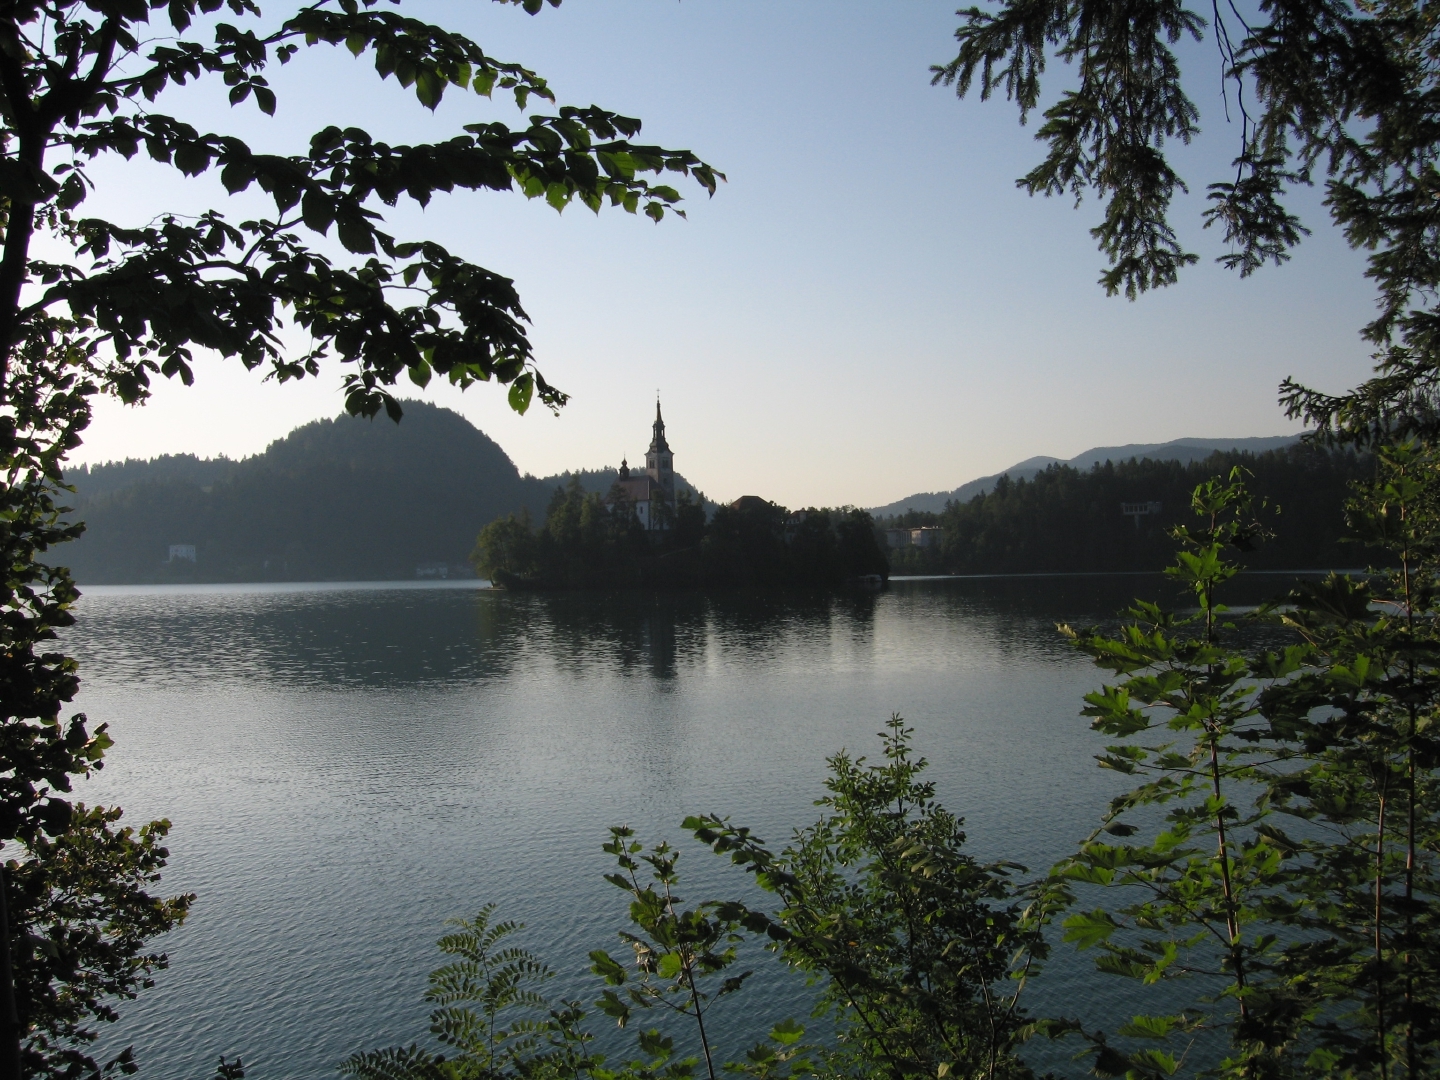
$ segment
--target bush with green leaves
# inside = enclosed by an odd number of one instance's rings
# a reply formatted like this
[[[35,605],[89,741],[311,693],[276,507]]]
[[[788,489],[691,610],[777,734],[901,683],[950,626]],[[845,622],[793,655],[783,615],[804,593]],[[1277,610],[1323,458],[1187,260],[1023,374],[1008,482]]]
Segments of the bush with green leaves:
[[[718,1066],[713,1036],[706,1033],[704,1019],[713,1000],[736,992],[749,974],[727,975],[746,924],[759,925],[738,904],[705,903],[680,911],[676,852],[665,842],[646,850],[629,828],[615,827],[604,850],[616,858],[619,871],[605,876],[630,896],[630,927],[619,935],[633,955],[617,960],[603,949],[590,953],[591,969],[603,988],[591,1011],[580,1000],[549,1001],[540,991],[555,973],[532,952],[504,941],[524,928],[520,923],[493,921],[494,905],[484,907],[473,920],[455,920],[456,931],[439,939],[441,951],[458,958],[432,972],[426,999],[434,1004],[429,1031],[442,1047],[432,1051],[413,1044],[356,1054],[341,1065],[341,1072],[358,1080],[500,1080],[504,1078],[552,1078],[562,1080],[688,1080],[702,1063],[708,1080],[715,1080]],[[768,1038],[747,1052],[745,1061],[722,1065],[724,1070],[777,1079],[811,1071],[797,1044],[804,1028],[788,1020],[774,1026]],[[660,1021],[635,1033],[636,1058],[612,1064],[596,1048],[595,1021],[627,1029],[637,1013]],[[701,1053],[678,1058],[675,1046],[693,1041]]]
[[[1025,868],[1013,863],[982,864],[966,853],[962,822],[936,801],[934,783],[921,778],[928,762],[912,754],[912,730],[896,715],[882,734],[883,760],[874,763],[842,752],[830,758],[823,818],[799,831],[782,851],[773,852],[745,828],[716,817],[689,817],[684,827],[753,877],[780,905],[770,913],[750,909],[749,919],[762,925],[785,962],[810,976],[821,989],[817,1013],[833,1022],[837,1043],[822,1054],[828,1069],[846,1075],[911,1080],[923,1078],[1024,1076],[1029,1071],[1015,1056],[1030,1021],[1021,1005],[1022,989],[1048,950],[1041,932],[1049,898],[1020,888],[1013,878]]]

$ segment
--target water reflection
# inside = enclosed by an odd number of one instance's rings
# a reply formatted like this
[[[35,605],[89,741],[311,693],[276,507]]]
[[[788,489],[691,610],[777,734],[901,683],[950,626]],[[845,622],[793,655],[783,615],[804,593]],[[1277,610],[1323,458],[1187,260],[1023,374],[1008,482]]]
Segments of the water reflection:
[[[1055,634],[1055,622],[1104,622],[1133,597],[1174,588],[1158,577],[899,581],[881,595],[808,596],[583,594],[523,595],[451,588],[88,589],[66,643],[82,661],[84,709],[118,738],[109,766],[81,797],[119,802],[133,818],[168,816],[174,823],[167,887],[201,894],[191,921],[166,944],[174,963],[155,990],[127,1007],[119,1037],[135,1041],[147,1075],[167,1080],[206,1075],[217,1053],[244,1054],[253,1079],[333,1077],[333,1065],[356,1047],[411,1040],[426,1029],[421,995],[442,920],[493,901],[531,926],[530,944],[562,970],[561,990],[589,995],[584,955],[610,942],[624,915],[599,848],[608,825],[629,822],[649,837],[679,840],[677,824],[688,812],[728,813],[777,843],[814,817],[828,755],[843,747],[870,753],[883,720],[897,710],[912,722],[944,803],[965,817],[974,851],[1046,867],[1089,831],[1119,781],[1092,765],[1097,744],[1077,709],[1100,677]],[[803,1012],[804,990],[771,971],[716,1019],[723,1036],[747,1034],[743,1019]],[[735,880],[718,860],[692,852],[683,866],[695,893],[736,891]],[[1233,602],[1283,592],[1283,581],[1242,579]]]

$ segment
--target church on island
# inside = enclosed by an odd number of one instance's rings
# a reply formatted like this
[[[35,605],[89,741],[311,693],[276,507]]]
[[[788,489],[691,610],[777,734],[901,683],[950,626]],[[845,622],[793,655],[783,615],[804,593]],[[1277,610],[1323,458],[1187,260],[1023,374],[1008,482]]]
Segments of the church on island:
[[[622,503],[631,506],[643,528],[650,532],[668,530],[674,521],[675,491],[673,456],[666,439],[660,404],[658,398],[651,444],[646,452],[644,473],[631,473],[627,460],[622,460],[618,478],[606,499],[607,506],[613,508]]]

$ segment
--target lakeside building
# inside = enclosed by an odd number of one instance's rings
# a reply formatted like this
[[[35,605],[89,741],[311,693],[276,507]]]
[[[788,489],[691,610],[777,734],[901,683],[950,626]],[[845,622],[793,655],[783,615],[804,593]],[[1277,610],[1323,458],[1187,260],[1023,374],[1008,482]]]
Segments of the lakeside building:
[[[938,547],[943,540],[944,529],[940,527],[925,526],[914,528],[891,528],[886,531],[887,544],[891,549],[909,546],[923,548]]]
[[[660,403],[657,398],[656,417],[652,429],[652,440],[646,453],[644,473],[632,474],[627,459],[622,460],[618,478],[606,499],[606,505],[612,508],[622,503],[632,507],[643,528],[650,532],[668,530],[674,520],[675,496],[673,454],[667,442]]]

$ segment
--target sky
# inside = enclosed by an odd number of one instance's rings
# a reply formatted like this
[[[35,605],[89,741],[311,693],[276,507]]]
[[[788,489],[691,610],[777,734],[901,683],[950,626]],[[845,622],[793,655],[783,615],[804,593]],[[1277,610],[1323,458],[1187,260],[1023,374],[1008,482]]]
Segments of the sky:
[[[1276,386],[1288,375],[1333,393],[1357,384],[1371,369],[1370,351],[1357,333],[1375,303],[1361,259],[1326,222],[1318,191],[1301,191],[1294,203],[1313,232],[1288,263],[1245,280],[1215,264],[1223,238],[1200,227],[1206,183],[1224,178],[1240,134],[1225,118],[1213,43],[1180,49],[1202,117],[1202,137],[1173,153],[1192,190],[1174,208],[1181,241],[1203,258],[1176,286],[1131,301],[1107,296],[1096,282],[1104,262],[1089,233],[1100,213],[1095,202],[1030,197],[1014,185],[1042,151],[1005,100],[979,101],[930,84],[930,66],[953,56],[954,0],[574,0],[533,17],[509,6],[461,0],[405,0],[400,10],[468,34],[499,59],[521,62],[548,78],[560,104],[596,104],[644,120],[641,141],[692,150],[728,176],[713,199],[685,181],[687,219],[649,220],[574,206],[562,214],[512,193],[459,193],[386,214],[399,238],[435,237],[456,253],[517,281],[541,370],[572,399],[557,417],[538,406],[517,417],[494,386],[409,391],[461,413],[498,442],[522,471],[540,475],[642,459],[659,392],[677,470],[714,500],[754,494],[788,505],[880,505],[919,491],[945,490],[1037,454],[1067,458],[1096,445],[1296,432],[1276,403]],[[377,79],[369,58],[321,45],[272,73],[280,108],[272,121],[247,104],[232,111],[217,80],[167,94],[159,104],[204,129],[231,132],[270,152],[304,152],[310,133],[330,123],[358,124],[392,143],[444,138],[477,121],[525,122],[511,100],[451,92],[433,115],[395,82]],[[244,458],[303,423],[342,411],[338,367],[309,382],[275,385],[231,362],[205,359],[193,387],[162,381],[142,408],[101,401],[77,463],[178,453]],[[88,211],[136,224],[165,212],[193,213],[224,200],[217,178],[185,179],[142,159],[98,165]],[[1064,85],[1065,66],[1054,65],[1050,95]]]

